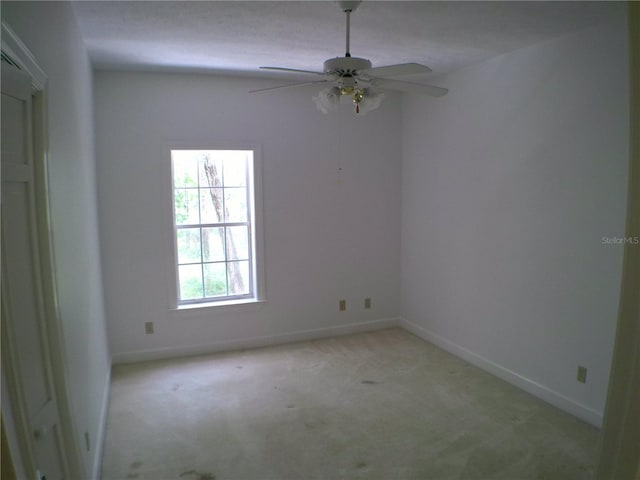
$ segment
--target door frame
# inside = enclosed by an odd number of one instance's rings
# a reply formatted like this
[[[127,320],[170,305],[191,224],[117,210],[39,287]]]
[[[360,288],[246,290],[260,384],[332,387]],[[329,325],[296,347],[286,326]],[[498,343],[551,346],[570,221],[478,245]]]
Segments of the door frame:
[[[48,113],[47,76],[23,42],[3,20],[1,25],[2,53],[10,58],[19,69],[31,76],[34,185],[36,213],[35,223],[38,233],[39,279],[43,292],[45,316],[48,336],[46,345],[51,363],[52,381],[59,417],[66,464],[71,479],[87,477],[83,467],[79,437],[73,414],[71,391],[68,379],[63,327],[59,312],[53,249],[53,240],[50,216],[48,174]],[[2,364],[2,416],[5,423],[8,444],[18,476],[35,470],[31,446],[33,435],[26,416],[26,409],[18,397],[9,393],[5,387],[15,387],[20,381],[11,351],[15,349],[9,336],[3,334],[2,343],[7,342]]]
[[[614,351],[610,373],[608,394],[600,440],[598,468],[595,479],[600,480],[619,479],[623,480],[640,479],[640,294],[640,246],[637,241],[640,237],[640,92],[638,88],[640,84],[640,3],[628,2],[629,53],[630,115],[630,148],[627,208],[626,237],[634,240],[625,244],[622,281]]]

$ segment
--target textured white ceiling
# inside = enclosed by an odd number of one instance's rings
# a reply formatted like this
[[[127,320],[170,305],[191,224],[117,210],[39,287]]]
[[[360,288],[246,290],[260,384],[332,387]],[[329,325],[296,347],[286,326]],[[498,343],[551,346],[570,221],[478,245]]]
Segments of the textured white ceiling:
[[[345,54],[345,15],[333,1],[230,1],[78,1],[72,3],[94,66],[100,69],[186,70],[273,76],[277,74],[257,70],[259,66],[280,66],[321,71],[324,60]],[[370,59],[375,66],[406,62],[417,62],[431,66],[434,75],[446,73],[484,59],[607,21],[625,7],[622,2],[502,2],[368,1],[364,1],[351,16],[351,55]]]

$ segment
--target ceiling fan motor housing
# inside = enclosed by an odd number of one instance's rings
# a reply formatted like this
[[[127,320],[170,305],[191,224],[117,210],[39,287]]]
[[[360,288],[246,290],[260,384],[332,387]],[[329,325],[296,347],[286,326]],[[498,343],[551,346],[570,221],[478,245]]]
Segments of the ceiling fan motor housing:
[[[341,76],[353,76],[358,71],[368,69],[372,67],[372,63],[367,59],[355,57],[337,57],[325,61],[323,71],[327,74],[335,74]]]

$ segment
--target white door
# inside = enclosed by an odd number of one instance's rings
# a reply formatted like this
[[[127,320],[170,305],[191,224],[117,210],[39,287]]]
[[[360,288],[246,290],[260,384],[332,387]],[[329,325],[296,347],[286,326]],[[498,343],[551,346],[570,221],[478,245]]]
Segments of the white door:
[[[1,297],[2,311],[2,369],[7,378],[14,419],[22,433],[21,448],[27,474],[39,480],[55,480],[69,478],[52,375],[42,283],[35,199],[35,180],[33,158],[33,119],[31,77],[3,62],[1,90],[1,251],[2,271]]]

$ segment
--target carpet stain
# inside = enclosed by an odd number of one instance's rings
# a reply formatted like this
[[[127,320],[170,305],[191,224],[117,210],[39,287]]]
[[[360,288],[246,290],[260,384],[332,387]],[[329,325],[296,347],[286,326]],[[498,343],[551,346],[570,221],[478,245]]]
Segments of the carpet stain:
[[[130,469],[132,470],[136,470],[140,468],[143,464],[141,461],[135,461],[130,464]],[[127,475],[127,479],[135,479],[139,477],[139,474],[133,471],[130,471]]]
[[[244,367],[242,366],[237,366],[234,368],[238,369],[242,369]]]
[[[287,408],[290,409],[295,408],[295,405],[287,405]]]
[[[381,382],[370,380],[363,380],[362,379],[361,384],[372,385],[382,384],[385,382]]]
[[[367,463],[363,461],[359,461],[356,465],[356,468],[359,469],[364,469],[368,467],[368,465]]]
[[[183,384],[178,383],[176,384],[174,384],[172,390],[175,391],[179,390],[182,385]]]
[[[312,430],[326,426],[328,423],[326,420],[322,419],[318,420],[311,420],[305,421],[303,422],[306,428]]]
[[[192,477],[196,479],[194,480],[215,480],[216,476],[211,473],[207,472],[202,473],[195,470],[189,470],[191,471],[187,471],[180,474],[180,478],[187,477]]]

